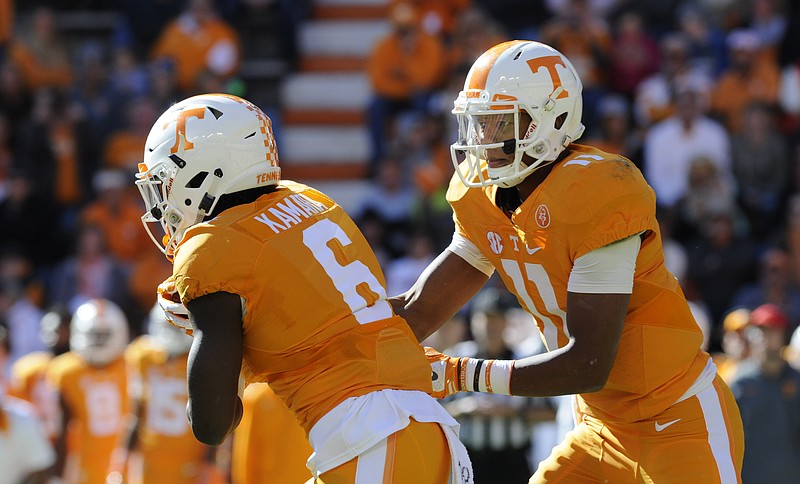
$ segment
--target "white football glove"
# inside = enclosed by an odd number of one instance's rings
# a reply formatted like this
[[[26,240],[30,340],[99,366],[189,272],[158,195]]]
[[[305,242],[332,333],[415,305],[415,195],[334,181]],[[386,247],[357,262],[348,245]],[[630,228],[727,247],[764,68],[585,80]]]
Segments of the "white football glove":
[[[157,290],[158,296],[158,303],[164,312],[168,321],[179,328],[187,334],[191,336],[193,333],[193,328],[187,308],[184,306],[176,289],[173,277],[171,276],[159,285]]]

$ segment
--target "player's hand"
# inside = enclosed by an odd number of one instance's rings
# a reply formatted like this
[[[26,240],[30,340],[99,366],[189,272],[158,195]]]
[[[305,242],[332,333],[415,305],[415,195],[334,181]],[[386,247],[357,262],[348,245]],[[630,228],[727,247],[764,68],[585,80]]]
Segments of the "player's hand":
[[[158,303],[164,312],[168,321],[182,330],[189,335],[192,335],[193,331],[187,308],[182,303],[180,297],[176,289],[173,277],[171,276],[157,287],[158,298]]]
[[[432,368],[432,391],[428,393],[435,398],[442,398],[463,391],[460,386],[459,381],[459,365],[461,358],[447,356],[430,347],[424,347],[426,356]]]

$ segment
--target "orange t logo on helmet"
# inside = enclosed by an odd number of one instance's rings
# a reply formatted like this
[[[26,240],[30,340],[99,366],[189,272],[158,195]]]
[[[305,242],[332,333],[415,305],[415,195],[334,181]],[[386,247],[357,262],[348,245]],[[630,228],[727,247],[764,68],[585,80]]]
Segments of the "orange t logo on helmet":
[[[199,119],[203,119],[205,114],[205,107],[188,109],[178,112],[176,116],[176,136],[174,145],[171,148],[170,153],[174,154],[179,150],[180,138],[183,137],[185,143],[184,147],[184,151],[189,150],[194,148],[193,143],[189,142],[186,136],[186,120],[190,117],[195,117]],[[163,127],[166,128],[167,124]]]
[[[527,61],[528,64],[534,74],[537,73],[540,67],[545,67],[550,74],[553,82],[553,86],[554,90],[561,86],[562,84],[560,77],[555,66],[560,65],[566,68],[566,66],[560,56],[556,55],[552,55],[550,56],[546,56],[534,58]],[[569,94],[565,88],[557,98],[559,99],[567,97]]]

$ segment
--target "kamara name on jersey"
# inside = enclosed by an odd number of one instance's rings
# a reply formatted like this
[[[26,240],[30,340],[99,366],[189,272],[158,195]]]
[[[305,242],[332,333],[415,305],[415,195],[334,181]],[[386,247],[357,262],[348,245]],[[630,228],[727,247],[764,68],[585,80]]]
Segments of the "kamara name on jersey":
[[[266,225],[276,233],[287,229],[294,225],[298,225],[303,221],[317,214],[322,213],[330,208],[321,202],[313,200],[306,196],[301,194],[294,194],[287,197],[282,201],[277,203],[266,211],[253,218],[258,221]]]

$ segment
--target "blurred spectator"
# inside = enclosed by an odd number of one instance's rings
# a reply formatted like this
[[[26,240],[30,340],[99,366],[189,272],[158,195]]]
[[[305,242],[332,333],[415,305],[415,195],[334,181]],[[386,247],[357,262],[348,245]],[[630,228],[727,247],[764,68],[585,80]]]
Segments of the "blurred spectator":
[[[5,321],[5,325],[8,329],[11,348],[9,364],[13,365],[18,359],[29,353],[44,350],[45,346],[40,337],[39,330],[39,322],[42,316],[42,312],[37,305],[37,301],[31,291],[35,283],[33,279],[33,270],[30,260],[17,250],[8,249],[0,253],[0,315]]]
[[[115,34],[117,38],[125,40],[121,43],[129,45],[140,59],[145,57],[147,53],[167,24],[178,16],[186,2],[185,0],[116,0],[115,4],[119,8],[122,15]]]
[[[800,472],[800,441],[797,437],[800,433],[800,372],[790,367],[782,357],[788,323],[786,315],[774,305],[766,304],[753,310],[746,335],[750,348],[750,357],[740,364],[731,383],[731,388],[741,412],[746,446],[742,471],[742,483],[767,483],[792,482]]]
[[[688,186],[685,194],[678,202],[675,207],[676,219],[675,231],[681,240],[687,241],[697,236],[707,222],[716,214],[722,212],[738,212],[736,205],[736,197],[735,186],[731,177],[721,170],[713,161],[706,157],[700,156],[690,161],[688,176]]]
[[[645,136],[644,145],[644,174],[657,195],[657,204],[662,207],[672,207],[687,194],[691,162],[701,156],[711,160],[717,167],[723,176],[730,176],[730,141],[724,127],[705,115],[706,98],[703,86],[693,83],[685,83],[677,86],[676,102],[677,110],[676,114],[654,125]]]
[[[304,482],[310,479],[311,473],[304,464],[313,451],[295,417],[269,387],[266,383],[247,384],[242,398],[243,408],[242,420],[233,435],[232,466],[232,483],[237,484],[259,484],[265,482],[285,483]]]
[[[110,88],[115,98],[120,99],[139,98],[149,93],[150,83],[146,68],[138,62],[133,50],[125,46],[116,46],[112,52],[112,68],[109,76]]]
[[[32,404],[39,419],[42,423],[46,434],[51,440],[55,441],[60,423],[59,418],[58,403],[52,390],[46,383],[46,372],[53,358],[69,350],[69,326],[72,315],[63,308],[53,307],[41,317],[39,329],[40,337],[47,349],[41,351],[31,352],[16,361],[11,368],[11,376],[8,394]]]
[[[598,15],[592,7],[597,3],[590,0],[566,0],[563,8],[557,9],[556,15],[542,26],[540,40],[554,48],[569,59],[574,66],[583,84],[583,110],[582,119],[584,124],[589,127],[596,125],[596,107],[607,87],[609,67],[612,51],[612,39],[609,27],[603,16]]]
[[[491,47],[500,43],[504,40],[510,38],[504,31],[504,27],[491,15],[486,13],[490,5],[484,5],[483,8],[472,6],[464,10],[458,15],[451,41],[447,46],[447,55],[451,68],[449,76],[454,76],[455,80],[451,79],[447,82],[456,82],[460,85],[456,93],[461,90],[466,72],[478,57]],[[450,106],[455,96],[448,96],[446,101]],[[509,3],[495,0],[491,3]],[[531,0],[526,0],[529,4]],[[527,4],[525,8],[530,8]]]
[[[46,7],[38,7],[31,15],[29,27],[17,30],[14,41],[10,50],[10,58],[19,68],[29,89],[33,91],[43,87],[49,87],[61,89],[67,88],[72,81],[71,60],[65,44],[57,28],[55,12],[51,9]]]
[[[763,304],[770,303],[781,309],[788,319],[789,325],[788,329],[792,330],[800,324],[800,288],[793,277],[791,259],[788,253],[782,247],[773,247],[763,252],[759,259],[758,274],[758,281],[742,286],[730,303],[736,307],[746,307],[752,309]]]
[[[737,232],[734,212],[722,211],[714,214],[701,226],[700,236],[689,243],[689,279],[701,300],[707,304],[713,323],[713,334],[719,334],[718,328],[726,311],[731,307],[731,301],[735,293],[745,284],[754,279],[755,265],[755,246],[750,240]],[[711,348],[716,350],[720,345],[716,338],[712,338]]]
[[[608,94],[601,99],[598,106],[598,125],[587,137],[585,143],[608,153],[622,154],[640,168],[642,167],[641,150],[642,141],[639,132],[632,127],[630,121],[631,115],[628,101],[623,96],[615,94]]]
[[[417,232],[408,239],[408,249],[406,255],[400,257],[392,261],[386,266],[385,273],[387,293],[393,295],[403,293],[407,291],[411,288],[425,268],[433,261],[438,252],[435,252],[431,238],[427,233]]]
[[[766,57],[772,61],[777,61],[781,42],[784,37],[788,24],[786,13],[782,7],[780,0],[752,0],[751,4],[752,14],[750,21],[750,27],[757,36],[761,47],[761,51]]]
[[[755,102],[761,102],[771,105],[776,105],[778,100],[780,77],[780,71],[776,62],[760,54],[761,44],[758,36],[754,31],[739,29],[728,34],[727,41],[730,58],[730,64],[717,80],[712,92],[711,111],[722,120],[732,134],[739,134],[742,128],[744,112],[747,106]]]
[[[131,181],[134,177],[128,171],[117,169],[106,169],[96,173],[93,180],[93,187],[97,196],[95,200],[86,206],[81,212],[80,223],[84,225],[92,225],[98,227],[102,230],[110,255],[124,265],[129,266],[144,250],[150,248],[151,242],[141,223],[142,208],[139,194],[133,191]]]
[[[688,45],[689,62],[696,70],[709,79],[714,79],[721,73],[727,63],[727,54],[724,34],[708,15],[707,11],[700,6],[687,2],[679,11],[677,15],[680,28],[680,33],[684,35]]]
[[[746,308],[737,308],[730,311],[725,315],[721,329],[721,352],[713,352],[712,357],[717,368],[719,375],[726,383],[730,384],[740,363],[749,357],[749,345],[745,336],[745,331],[750,322],[750,318],[751,310]]]
[[[647,30],[641,14],[635,11],[629,11],[622,14],[616,24],[616,33],[614,37],[609,69],[612,74],[610,87],[615,91],[624,95],[628,98],[632,98],[638,85],[645,79],[657,72],[660,61],[658,44]]]
[[[145,142],[150,129],[160,114],[159,107],[148,97],[134,97],[125,106],[125,125],[112,133],[106,141],[102,155],[102,162],[105,167],[121,169],[132,174],[138,172],[138,164],[143,158]],[[130,184],[126,180],[126,185]]]
[[[116,99],[110,80],[110,60],[106,46],[99,43],[90,42],[82,44],[77,56],[76,80],[72,87],[69,104],[69,115],[77,122],[85,123],[90,129],[84,134],[90,136],[92,146],[97,148],[92,154],[93,158],[97,158],[107,136],[121,124],[117,111],[117,106],[122,100]]]
[[[772,106],[759,103],[746,106],[743,118],[743,130],[736,136],[732,137],[732,170],[739,189],[739,203],[748,219],[752,235],[758,240],[763,240],[779,224],[782,210],[782,206],[788,185],[788,149],[784,138],[778,134],[776,117]]]
[[[555,417],[555,411],[544,398],[529,398],[481,393],[455,395],[442,404],[461,423],[460,438],[469,451],[474,473],[474,482],[526,482],[533,470],[528,459],[531,443],[531,424],[540,421],[552,421]],[[473,340],[461,342],[445,351],[452,355],[476,358],[511,359],[528,356],[516,354],[505,339],[508,313],[518,306],[515,297],[504,289],[488,287],[477,294],[471,304],[470,326]]]
[[[373,96],[368,109],[368,121],[372,150],[370,158],[372,174],[376,174],[378,161],[386,155],[387,142],[396,132],[393,125],[397,115],[404,111],[412,110],[422,113],[427,112],[429,101],[434,91],[442,85],[447,66],[444,48],[441,40],[422,31],[419,25],[418,13],[410,3],[398,3],[392,8],[390,16],[391,31],[377,42],[368,58],[367,73],[372,88]]]
[[[32,484],[44,484],[48,482],[48,472],[55,460],[55,454],[51,444],[47,439],[41,424],[37,418],[32,407],[23,401],[5,395],[4,375],[0,371],[0,470],[0,482],[11,484],[21,483]],[[9,341],[6,327],[0,326],[0,369],[4,368],[9,352]]]
[[[235,74],[241,60],[240,43],[237,33],[226,21],[218,16],[212,0],[189,0],[182,14],[165,26],[150,53],[152,59],[168,59],[175,63],[178,85],[185,95],[195,93],[198,77],[204,70],[227,77]]]
[[[366,213],[372,212],[382,219],[385,228],[384,243],[392,258],[405,254],[407,239],[411,231],[411,211],[415,198],[415,190],[406,176],[402,162],[392,158],[386,158],[380,162],[375,183],[371,184],[356,210],[356,219],[363,218]]]
[[[438,36],[445,41],[449,41],[455,30],[459,15],[470,6],[473,0],[390,0],[390,6],[405,3],[412,5],[417,10],[418,21],[420,26],[424,32],[430,35]]]
[[[49,295],[52,303],[66,306],[71,313],[88,300],[95,298],[104,298],[109,299],[124,307],[128,300],[126,277],[123,268],[108,251],[103,230],[99,226],[87,225],[81,228],[77,236],[76,245],[73,254],[56,266],[50,279],[50,288]]]
[[[690,47],[688,39],[683,34],[672,33],[663,37],[659,44],[660,54],[660,68],[658,72],[645,79],[638,85],[635,95],[635,116],[638,125],[645,128],[666,119],[674,114],[676,101],[675,96],[681,86],[693,85],[702,91],[712,81],[690,63]]]
[[[148,64],[148,72],[150,80],[151,97],[158,110],[162,112],[167,109],[173,104],[182,98],[179,91],[178,80],[175,66],[171,61],[164,59],[152,61]]]

